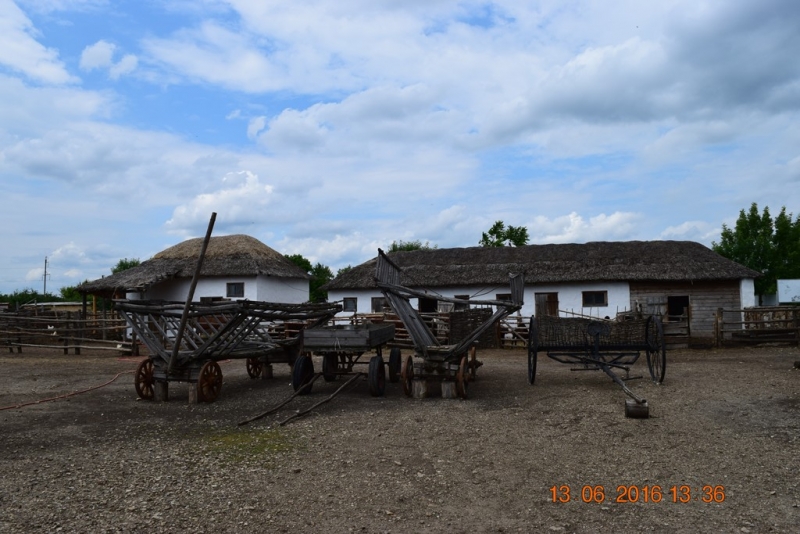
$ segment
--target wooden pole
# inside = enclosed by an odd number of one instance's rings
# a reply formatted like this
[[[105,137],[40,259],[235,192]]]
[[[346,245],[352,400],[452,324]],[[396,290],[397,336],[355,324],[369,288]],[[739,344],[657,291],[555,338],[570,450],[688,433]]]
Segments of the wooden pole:
[[[180,346],[188,318],[189,311],[199,277],[206,250],[211,236],[216,217],[216,212],[213,212],[210,219],[205,238],[203,242],[198,260],[182,315],[178,331],[176,334],[173,350],[168,366],[167,373],[172,373],[178,356]]]

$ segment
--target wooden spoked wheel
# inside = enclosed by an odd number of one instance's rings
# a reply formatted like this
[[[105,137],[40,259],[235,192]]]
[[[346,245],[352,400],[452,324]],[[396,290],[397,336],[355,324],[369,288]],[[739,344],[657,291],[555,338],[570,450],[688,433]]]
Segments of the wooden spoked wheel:
[[[471,381],[477,379],[477,369],[479,366],[476,355],[477,349],[476,347],[471,347],[468,353],[469,356],[468,371],[469,369],[468,378]]]
[[[135,390],[140,399],[151,400],[154,398],[154,366],[151,360],[148,358],[138,364],[135,374]]]
[[[661,384],[664,380],[666,364],[666,349],[662,324],[659,318],[651,316],[646,323],[647,363],[651,378],[656,384]]]
[[[459,369],[457,373],[455,382],[456,388],[456,394],[463,399],[467,399],[467,387],[469,378],[468,361],[468,356],[463,356],[460,362]]]
[[[412,383],[414,375],[413,362],[413,358],[409,355],[404,361],[402,365],[401,372],[401,381],[403,390],[406,396],[412,396],[413,391],[412,388]]]
[[[250,377],[254,379],[260,377],[263,371],[263,363],[256,358],[248,358],[246,362],[247,373]]]
[[[220,394],[222,383],[222,374],[221,369],[217,362],[213,361],[207,361],[201,368],[197,383],[197,398],[199,402],[206,402],[210,403],[215,401]]]

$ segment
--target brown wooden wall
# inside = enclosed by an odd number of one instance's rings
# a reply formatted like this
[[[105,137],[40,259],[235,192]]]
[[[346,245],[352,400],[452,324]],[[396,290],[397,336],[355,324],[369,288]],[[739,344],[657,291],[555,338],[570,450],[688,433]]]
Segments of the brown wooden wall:
[[[630,283],[631,309],[635,311],[637,302],[641,305],[642,312],[651,313],[655,307],[662,306],[662,314],[666,314],[666,296],[689,296],[691,311],[691,336],[708,338],[714,336],[714,327],[715,315],[717,308],[736,309],[741,308],[740,285],[738,280],[731,281],[705,282],[690,283],[686,282],[675,283],[663,282],[634,282]]]

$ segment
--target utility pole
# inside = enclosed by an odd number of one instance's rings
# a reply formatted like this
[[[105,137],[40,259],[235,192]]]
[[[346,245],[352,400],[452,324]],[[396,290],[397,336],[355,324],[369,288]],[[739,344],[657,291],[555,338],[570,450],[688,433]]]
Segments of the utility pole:
[[[46,292],[46,288],[47,278],[49,276],[47,272],[47,267],[48,261],[47,257],[45,257],[44,264],[44,269],[43,280],[44,284],[43,291],[43,296],[47,294]]]

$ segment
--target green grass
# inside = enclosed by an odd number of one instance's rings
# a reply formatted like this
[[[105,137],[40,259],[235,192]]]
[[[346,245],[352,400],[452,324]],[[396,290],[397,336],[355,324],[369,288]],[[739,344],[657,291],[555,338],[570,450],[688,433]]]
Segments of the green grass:
[[[227,431],[217,432],[204,436],[206,446],[211,453],[219,455],[235,463],[261,461],[268,463],[276,455],[297,449],[298,445],[295,439],[285,431],[276,429],[266,430],[248,430],[234,429]]]

